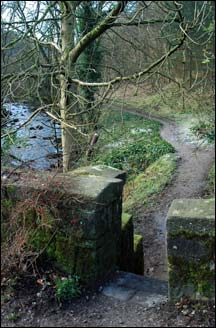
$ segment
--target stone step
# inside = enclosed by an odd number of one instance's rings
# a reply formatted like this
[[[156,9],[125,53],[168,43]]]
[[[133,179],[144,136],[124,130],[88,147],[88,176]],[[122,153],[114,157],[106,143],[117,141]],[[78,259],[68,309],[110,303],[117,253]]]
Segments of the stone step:
[[[168,282],[157,279],[143,276],[127,272],[120,271],[116,275],[112,282],[108,283],[102,290],[103,295],[117,299],[121,301],[127,302],[131,302],[140,304],[147,308],[158,306],[167,302],[168,298]]]

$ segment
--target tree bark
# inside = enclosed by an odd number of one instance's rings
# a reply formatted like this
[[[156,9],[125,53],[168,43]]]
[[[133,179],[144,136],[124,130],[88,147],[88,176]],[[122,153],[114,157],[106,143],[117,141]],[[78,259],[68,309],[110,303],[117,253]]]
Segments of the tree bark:
[[[69,97],[72,98],[69,94],[69,85],[68,81],[70,77],[72,69],[72,65],[69,57],[68,56],[69,49],[74,46],[75,16],[73,11],[73,7],[68,5],[68,1],[64,1],[61,5],[62,15],[61,33],[62,43],[61,68],[65,74],[60,74],[60,103],[59,101],[60,109],[60,114],[62,121],[61,126],[62,134],[61,132],[62,139],[63,161],[63,172],[67,172],[71,168],[72,154],[72,150],[74,142],[73,134],[74,130],[66,126],[63,122],[70,122],[69,104]]]

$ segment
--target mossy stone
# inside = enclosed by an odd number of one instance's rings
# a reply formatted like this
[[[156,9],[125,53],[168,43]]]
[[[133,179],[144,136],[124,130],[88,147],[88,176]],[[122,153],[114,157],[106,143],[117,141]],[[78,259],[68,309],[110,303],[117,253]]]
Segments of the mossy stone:
[[[134,268],[133,273],[140,274],[138,275],[143,275],[144,273],[144,260],[143,243],[143,236],[136,234],[134,234]]]
[[[215,208],[215,203],[213,199],[181,199],[173,201],[168,213],[167,224],[167,246],[168,262],[169,284],[169,297],[171,301],[178,301],[182,297],[186,297],[192,300],[211,300],[215,298]]]
[[[121,232],[121,250],[118,263],[120,270],[129,272],[133,272],[134,260],[134,248],[133,250],[134,244],[134,234],[133,219],[131,214],[126,213],[122,213]]]

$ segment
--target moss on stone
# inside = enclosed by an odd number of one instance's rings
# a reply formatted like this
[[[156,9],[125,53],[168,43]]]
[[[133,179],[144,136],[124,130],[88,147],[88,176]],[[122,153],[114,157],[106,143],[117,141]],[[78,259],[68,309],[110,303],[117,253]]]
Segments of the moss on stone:
[[[55,251],[54,255],[55,259],[55,266],[56,266],[64,272],[68,274],[74,274],[75,265],[76,251],[76,246],[74,240],[71,238],[65,235],[65,236],[61,233],[60,233],[56,235],[55,240]]]
[[[133,272],[137,274],[143,275],[144,273],[144,260],[143,243],[143,236],[136,234],[134,234],[134,268]]]
[[[167,226],[167,233],[168,237],[172,237],[183,236],[189,239],[195,238],[196,235],[203,239],[206,238],[215,237],[215,199],[209,199],[208,200],[202,199],[181,199],[179,200],[175,200],[173,201],[168,213]]]
[[[127,224],[131,223],[132,219],[132,215],[127,213],[122,213],[122,229],[124,229]]]
[[[43,251],[43,253],[41,254],[43,258],[54,259],[55,249],[55,244],[53,241],[53,232],[49,230],[41,229],[36,231],[34,231],[32,235],[29,239],[28,241],[28,245],[34,249],[32,250],[39,252],[39,253]]]
[[[168,230],[167,235],[168,238],[174,237],[178,237],[183,238],[189,240],[196,239],[197,237],[198,236],[204,240],[206,239],[206,240],[210,238],[209,233],[203,232],[203,234],[200,230],[198,233],[194,231],[190,230],[189,232],[186,228],[184,229],[182,228],[175,232],[174,231],[170,232]],[[211,236],[214,237],[215,235],[215,231],[212,231]]]
[[[214,199],[181,199],[173,201],[168,213],[167,226],[168,263],[169,269],[169,289],[170,299],[176,301],[185,296],[191,299],[210,299],[214,298],[215,282],[215,271],[214,267],[215,249],[215,224]]]
[[[134,235],[133,231],[134,231],[132,215],[127,213],[122,213],[121,230],[121,248],[118,263],[120,270],[129,272],[133,272],[134,262],[134,251],[133,247],[134,243]]]
[[[39,256],[40,260],[40,264],[51,265],[57,268],[67,274],[77,274],[85,284],[94,283],[116,267],[118,254],[120,249],[122,197],[123,181],[112,176],[108,177],[88,174],[82,174],[79,171],[79,175],[67,174],[60,174],[54,177],[50,174],[46,173],[36,174],[33,177],[25,175],[25,177],[16,181],[11,181],[15,191],[10,195],[17,202],[17,194],[19,197],[20,205],[16,223],[18,227],[24,225],[28,237],[27,244],[24,245],[28,251]],[[113,175],[124,174],[124,172],[109,168],[109,174]],[[6,200],[5,207],[9,208],[9,204]],[[50,178],[52,183],[47,184]],[[97,171],[98,167],[92,168]],[[8,194],[5,192],[4,197]],[[22,209],[22,201],[24,205]]]
[[[194,299],[210,299],[214,298],[215,288],[215,270],[210,266],[214,263],[212,259],[207,260],[206,258],[202,260],[198,261],[189,260],[181,257],[168,256],[169,270],[169,291],[171,300],[178,300],[184,296]]]

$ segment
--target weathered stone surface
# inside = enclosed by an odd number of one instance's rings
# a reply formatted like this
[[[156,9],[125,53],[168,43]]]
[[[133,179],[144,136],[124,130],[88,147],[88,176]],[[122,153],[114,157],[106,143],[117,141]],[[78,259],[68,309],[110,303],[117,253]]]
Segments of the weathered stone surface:
[[[103,293],[105,296],[109,296],[117,299],[121,301],[127,301],[129,300],[135,295],[136,291],[132,289],[129,289],[125,287],[117,286],[115,284],[111,284],[113,285],[110,285],[105,288],[104,287]]]
[[[215,299],[215,275],[214,260],[215,254],[215,203],[213,199],[206,200],[202,199],[184,199],[182,200],[175,200],[172,204],[168,213],[167,224],[167,247],[168,261],[169,283],[169,296],[170,300],[176,301],[183,297],[187,297],[191,299]]]
[[[140,274],[138,275],[143,275],[144,273],[144,260],[143,243],[143,237],[140,235],[135,234],[134,237],[134,266],[133,273]]]
[[[215,199],[181,199],[179,200],[174,200],[172,203],[168,213],[167,226],[167,230],[170,235],[174,236],[176,233],[179,234],[179,230],[181,230],[182,234],[184,230],[187,234],[194,233],[194,229],[196,229],[196,233],[202,235],[210,235],[208,234],[215,235]]]
[[[133,220],[132,215],[131,215],[127,213],[123,213],[122,215],[121,232],[121,251],[118,264],[121,271],[133,272],[134,262],[134,233]]]
[[[181,253],[181,257],[189,259],[189,258],[194,259],[199,259],[203,257],[205,257],[209,255],[209,251],[204,242],[202,241],[195,240],[194,238],[189,240],[181,238],[169,238],[168,241],[169,256],[179,256]]]
[[[50,194],[58,193],[58,194],[65,206],[70,205],[76,202],[80,202],[83,206],[87,203],[91,202],[92,207],[103,205],[109,203],[118,198],[122,191],[124,183],[122,180],[113,178],[108,178],[97,176],[80,176],[69,174],[60,174],[52,175],[48,173],[42,173],[33,175],[25,174],[20,174],[19,179],[10,183],[10,179],[6,184],[7,188],[11,188],[7,192],[15,192],[18,199],[23,196],[24,190],[28,189],[29,194],[36,191],[41,192],[48,190]]]
[[[61,216],[64,217],[64,223],[69,231],[75,229],[80,231],[80,238],[87,238],[91,240],[95,240],[100,238],[100,236],[112,234],[119,238],[120,233],[121,229],[121,207],[119,203],[121,201],[121,197],[113,202],[105,206],[101,206],[95,209],[91,209],[81,208],[79,206],[67,207],[68,208],[63,207],[60,211]]]
[[[94,166],[82,167],[81,168],[68,172],[74,175],[82,175],[99,176],[109,178],[117,178],[123,180],[125,183],[126,179],[126,172],[122,171],[112,167],[103,165],[98,165]]]

